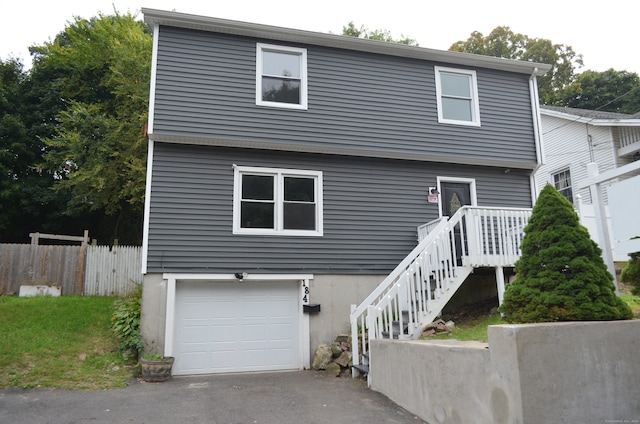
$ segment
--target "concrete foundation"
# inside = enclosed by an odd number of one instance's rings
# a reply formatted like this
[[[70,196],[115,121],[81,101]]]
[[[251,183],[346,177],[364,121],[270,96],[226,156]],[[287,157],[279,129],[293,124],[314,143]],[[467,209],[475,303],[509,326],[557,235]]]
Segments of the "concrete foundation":
[[[310,315],[310,334],[311,356],[319,344],[328,344],[334,341],[337,334],[350,334],[350,304],[360,304],[378,285],[387,275],[316,275],[311,283],[311,303],[321,303],[321,313]]]
[[[167,288],[167,281],[163,279],[161,274],[148,274],[144,276],[143,285],[140,329],[146,352],[154,354],[164,354],[165,325]]]
[[[489,344],[448,341],[403,341],[373,340],[371,348],[371,387],[428,422],[435,424],[482,423],[493,424],[510,423],[527,424],[640,422],[640,362],[637,358],[640,335],[640,319],[631,321],[585,322],[493,326],[489,328]]]

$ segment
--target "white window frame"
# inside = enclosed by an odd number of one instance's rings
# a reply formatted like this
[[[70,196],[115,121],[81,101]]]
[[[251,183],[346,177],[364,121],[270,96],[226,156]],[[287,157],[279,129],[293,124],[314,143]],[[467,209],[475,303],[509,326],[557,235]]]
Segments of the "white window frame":
[[[435,74],[437,101],[438,123],[472,126],[480,126],[481,124],[480,120],[479,99],[478,95],[476,71],[445,67],[435,66]],[[449,119],[444,117],[442,101],[443,96],[446,98],[456,98],[442,93],[441,80],[441,74],[454,74],[468,77],[471,97],[463,99],[471,101],[471,121]]]
[[[256,105],[292,109],[299,109],[306,110],[308,106],[307,73],[307,50],[303,48],[288,47],[261,43],[257,43],[256,52]],[[266,101],[262,100],[263,61],[263,54],[265,51],[286,53],[290,54],[292,53],[300,56],[300,104]]]
[[[560,168],[550,173],[549,177],[549,181],[552,187],[558,191],[559,193],[573,204],[575,204],[576,198],[576,193],[574,187],[573,177],[570,166],[565,166],[567,167]],[[569,182],[570,184],[568,188],[571,190],[572,199],[570,201],[556,186],[555,176],[565,172],[569,172]]]
[[[241,166],[234,166],[234,187],[233,210],[233,234],[258,235],[314,236],[323,236],[323,177],[321,171]],[[242,174],[272,176],[275,178],[274,193],[275,211],[274,224],[274,229],[258,228],[241,228],[242,179]],[[293,230],[284,228],[284,177],[299,177],[314,178],[314,184],[316,230]]]

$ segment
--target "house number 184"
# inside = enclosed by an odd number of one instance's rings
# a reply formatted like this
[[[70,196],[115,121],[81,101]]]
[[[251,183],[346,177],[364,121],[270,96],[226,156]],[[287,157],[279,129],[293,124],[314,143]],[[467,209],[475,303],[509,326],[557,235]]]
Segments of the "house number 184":
[[[309,294],[310,290],[308,286],[306,285],[306,281],[304,280],[302,281],[303,295],[302,300],[303,304],[308,304],[309,300]]]

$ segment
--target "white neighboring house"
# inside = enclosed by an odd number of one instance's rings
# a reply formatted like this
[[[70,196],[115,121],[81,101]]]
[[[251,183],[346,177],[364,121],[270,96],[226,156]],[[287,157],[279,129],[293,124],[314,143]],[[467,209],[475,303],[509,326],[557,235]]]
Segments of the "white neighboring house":
[[[535,186],[537,195],[548,182],[575,205],[582,224],[589,229],[592,238],[598,243],[593,205],[589,188],[575,189],[588,178],[587,164],[596,162],[600,173],[620,167],[640,159],[640,112],[633,115],[563,107],[541,106],[541,114],[543,163],[535,173]],[[613,252],[614,261],[628,261],[628,256]],[[605,204],[609,203],[605,187],[602,194]]]

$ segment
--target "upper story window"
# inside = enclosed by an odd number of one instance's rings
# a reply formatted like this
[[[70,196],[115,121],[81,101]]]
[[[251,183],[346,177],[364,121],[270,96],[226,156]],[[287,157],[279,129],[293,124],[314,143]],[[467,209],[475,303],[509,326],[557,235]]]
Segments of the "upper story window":
[[[438,122],[462,125],[480,126],[480,118],[476,76],[475,71],[457,69],[440,67],[436,66],[435,69],[438,116]]]
[[[257,43],[256,97],[256,105],[301,109],[307,109],[307,58],[306,49],[280,46]]]
[[[270,234],[277,235],[322,236],[323,231],[322,184],[322,173],[318,171],[295,170],[251,167],[235,167],[234,180],[234,205],[233,228],[234,234],[253,234],[257,235]]]
[[[569,168],[564,170],[552,175],[553,184],[556,189],[561,194],[565,197],[573,204],[573,199],[571,177]]]

